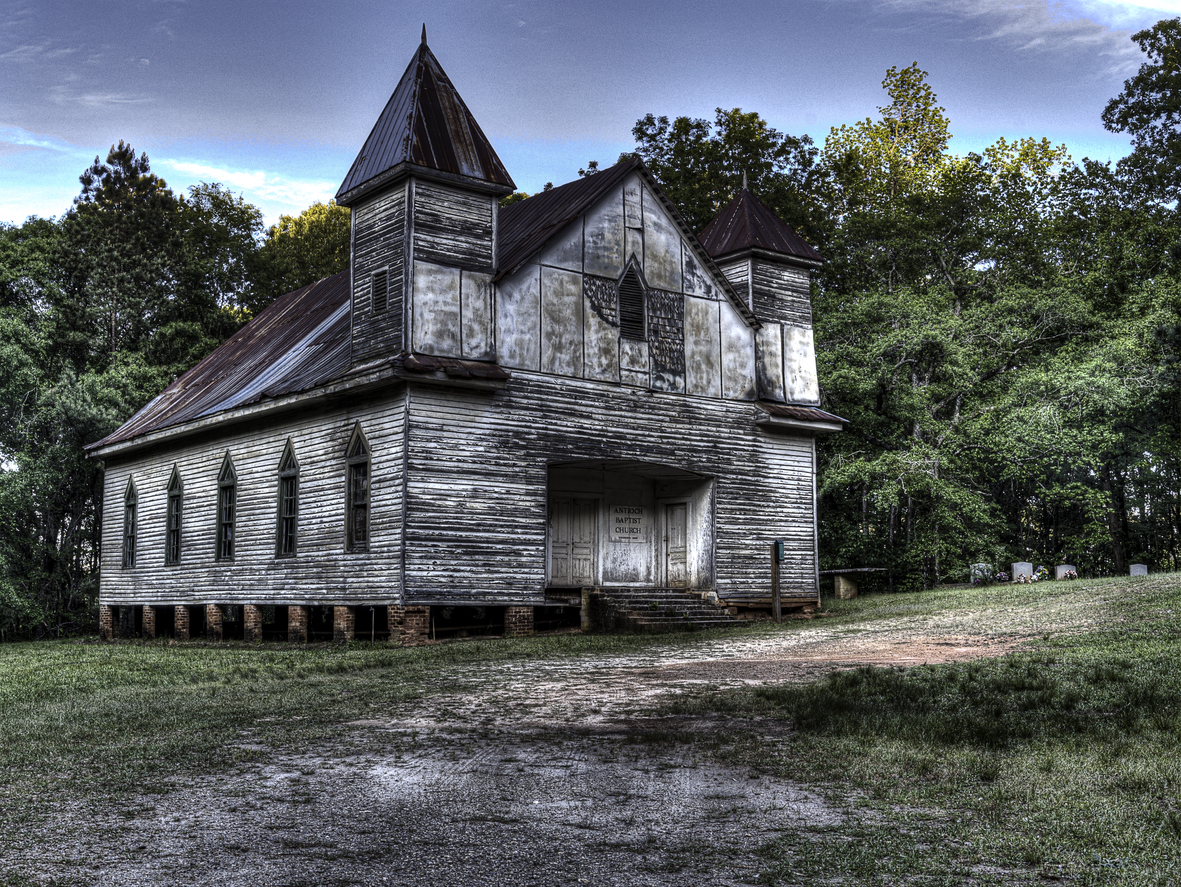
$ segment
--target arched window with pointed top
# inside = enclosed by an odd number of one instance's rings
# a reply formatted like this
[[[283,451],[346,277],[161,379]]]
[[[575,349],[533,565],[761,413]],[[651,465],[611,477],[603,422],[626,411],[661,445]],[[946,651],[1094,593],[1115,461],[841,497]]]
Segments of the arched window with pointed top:
[[[183,483],[177,465],[174,464],[167,489],[166,526],[166,543],[165,560],[167,564],[178,564],[181,559],[181,545],[183,498]]]
[[[288,439],[279,464],[279,487],[276,552],[276,557],[294,557],[296,553],[299,467],[292,441]]]
[[[359,423],[354,428],[346,453],[347,491],[346,516],[347,530],[347,551],[364,551],[368,549],[370,529],[370,450]]]
[[[620,335],[624,338],[642,341],[646,339],[646,329],[644,285],[638,270],[638,266],[633,256],[617,286],[618,292],[618,312]]]
[[[236,487],[236,474],[230,453],[226,452],[218,478],[218,495],[215,558],[220,561],[233,559],[235,551]]]
[[[134,568],[136,561],[137,526],[138,496],[134,481],[129,478],[125,493],[124,504],[124,519],[122,543],[122,568]]]

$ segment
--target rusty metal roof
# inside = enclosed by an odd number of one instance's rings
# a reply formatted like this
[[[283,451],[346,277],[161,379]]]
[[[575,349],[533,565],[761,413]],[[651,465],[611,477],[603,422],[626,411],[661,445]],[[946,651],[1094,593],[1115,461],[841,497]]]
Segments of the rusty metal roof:
[[[753,249],[760,249],[814,262],[823,262],[822,256],[756,196],[744,187],[738,194],[699,235],[700,242],[711,256],[716,259]]]
[[[511,204],[499,210],[498,229],[498,280],[514,272],[568,224],[623,182],[630,173],[643,167],[639,159],[630,159],[616,164],[608,169],[578,179]]]
[[[400,169],[437,172],[487,183],[500,194],[515,190],[514,182],[426,42],[424,29],[423,40],[337,192],[337,202],[348,206],[364,194],[398,176]]]
[[[259,401],[308,390],[346,373],[350,364],[349,341],[350,276],[347,270],[279,298],[207,357],[175,381],[111,435],[87,447],[92,450]]]

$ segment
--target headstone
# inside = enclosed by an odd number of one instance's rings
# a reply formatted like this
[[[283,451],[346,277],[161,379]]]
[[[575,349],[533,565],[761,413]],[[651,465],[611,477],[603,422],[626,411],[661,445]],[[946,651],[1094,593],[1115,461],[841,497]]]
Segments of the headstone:
[[[1146,564],[1132,564],[1130,567],[1130,576],[1148,576],[1148,569]]]
[[[1074,572],[1077,577],[1077,569],[1072,565],[1064,564],[1055,566],[1055,580],[1063,580],[1066,576],[1067,572]]]
[[[1031,579],[1033,572],[1033,564],[1028,562],[1019,562],[1011,564],[1010,581],[1017,581],[1023,576],[1027,582]]]
[[[969,580],[972,582],[989,582],[992,578],[992,565],[987,563],[976,563],[970,565],[969,574]]]

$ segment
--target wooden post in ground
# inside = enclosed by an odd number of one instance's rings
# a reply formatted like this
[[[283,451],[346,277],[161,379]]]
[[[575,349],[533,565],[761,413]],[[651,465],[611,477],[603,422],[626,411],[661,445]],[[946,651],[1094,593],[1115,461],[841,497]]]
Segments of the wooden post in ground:
[[[779,564],[779,544],[777,540],[771,544],[772,584],[772,593],[773,615],[774,619],[777,623],[782,621]]]

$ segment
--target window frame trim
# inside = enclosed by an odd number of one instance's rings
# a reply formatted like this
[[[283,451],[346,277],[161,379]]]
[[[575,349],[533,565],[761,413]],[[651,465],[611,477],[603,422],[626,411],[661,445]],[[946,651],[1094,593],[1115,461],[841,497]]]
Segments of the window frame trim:
[[[129,477],[123,498],[124,504],[124,518],[122,540],[122,548],[121,569],[134,569],[136,565],[136,550],[138,546],[138,491],[133,479]]]
[[[275,546],[275,559],[294,559],[298,553],[299,482],[300,466],[291,438],[287,438],[279,463],[277,477],[277,504]],[[287,481],[291,481],[292,487],[291,500],[294,504],[293,513],[290,517],[291,525],[291,552],[283,551],[284,536],[284,523],[287,517],[284,512],[285,497],[284,488]]]
[[[236,523],[237,519],[236,494],[238,481],[231,454],[227,451],[218,475],[215,522],[215,547],[214,558],[216,562],[234,562],[237,549]],[[223,492],[226,488],[232,490],[230,504],[231,508],[229,554],[224,554],[222,531],[225,524],[223,520]]]
[[[177,464],[174,462],[166,490],[165,527],[165,565],[176,566],[182,563],[183,544],[184,484]],[[175,504],[176,527],[172,527],[174,504]],[[175,534],[175,551],[173,544]]]
[[[346,449],[345,464],[346,509],[345,514],[345,552],[350,553],[363,553],[369,551],[372,538],[371,524],[372,510],[372,451],[359,422],[355,424]],[[354,500],[353,473],[355,467],[364,464],[366,475],[366,493],[363,505],[366,516],[366,539],[358,544],[354,535],[354,517],[357,504]],[[363,451],[357,453],[358,447]]]

